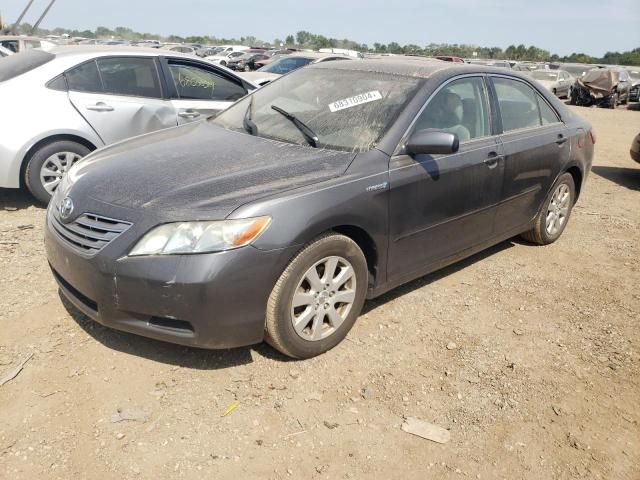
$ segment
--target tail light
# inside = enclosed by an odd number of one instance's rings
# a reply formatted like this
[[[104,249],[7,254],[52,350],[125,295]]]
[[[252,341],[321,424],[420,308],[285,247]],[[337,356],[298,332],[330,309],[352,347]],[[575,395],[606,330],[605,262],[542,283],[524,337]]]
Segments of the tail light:
[[[592,143],[594,146],[596,143],[596,136],[594,130],[591,128],[588,133]]]

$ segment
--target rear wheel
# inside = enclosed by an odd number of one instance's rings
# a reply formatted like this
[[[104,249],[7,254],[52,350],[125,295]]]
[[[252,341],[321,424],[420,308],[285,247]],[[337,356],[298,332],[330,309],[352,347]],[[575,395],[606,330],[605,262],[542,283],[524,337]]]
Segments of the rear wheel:
[[[64,140],[65,141],[55,141],[43,146],[33,153],[27,164],[24,175],[25,184],[30,193],[39,201],[45,204],[49,202],[50,198],[54,194],[60,183],[64,174],[80,159],[90,153],[90,149],[83,145],[76,142]]]
[[[568,173],[564,173],[558,179],[551,190],[544,203],[542,208],[535,219],[533,229],[520,235],[526,240],[536,244],[543,245],[549,244],[554,242],[560,237],[567,225],[575,200],[575,184],[572,175]]]
[[[300,359],[313,357],[329,350],[342,341],[352,327],[364,304],[368,283],[368,272],[365,256],[357,244],[348,237],[337,234],[326,234],[308,244],[289,264],[278,280],[269,298],[266,315],[266,341],[285,355]]]

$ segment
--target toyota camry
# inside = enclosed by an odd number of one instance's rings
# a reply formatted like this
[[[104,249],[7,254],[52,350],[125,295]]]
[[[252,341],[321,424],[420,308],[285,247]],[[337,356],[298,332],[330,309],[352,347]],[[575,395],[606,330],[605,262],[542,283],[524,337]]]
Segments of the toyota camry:
[[[88,316],[106,326],[170,342],[205,348],[225,348],[254,344],[265,340],[290,357],[307,358],[326,352],[346,337],[367,300],[518,234],[533,244],[549,244],[561,237],[590,170],[596,140],[590,124],[568,109],[534,79],[502,69],[411,58],[388,59],[321,63],[301,69],[249,95],[215,117],[139,137],[98,150],[77,163],[63,179],[48,208],[46,235],[47,258],[62,294]]]

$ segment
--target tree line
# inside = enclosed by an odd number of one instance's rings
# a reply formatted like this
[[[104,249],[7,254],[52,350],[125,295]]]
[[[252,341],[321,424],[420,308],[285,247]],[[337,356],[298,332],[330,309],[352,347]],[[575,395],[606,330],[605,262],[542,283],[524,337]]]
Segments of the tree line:
[[[259,39],[253,36],[245,36],[238,38],[224,38],[213,36],[182,36],[174,35],[164,36],[151,33],[140,33],[126,27],[117,27],[113,29],[99,25],[95,31],[57,28],[51,30],[38,29],[36,34],[42,36],[52,34],[57,35],[68,34],[73,37],[96,38],[106,39],[115,38],[132,41],[149,40],[159,40],[165,42],[188,43],[198,43],[206,45],[227,44],[242,44],[259,47],[282,46],[317,50],[323,48],[337,48],[353,50],[365,53],[383,53],[421,55],[427,56],[444,55],[458,56],[463,58],[506,59],[520,61],[544,61],[568,63],[600,63],[626,65],[640,65],[640,48],[622,52],[608,52],[602,57],[596,57],[583,53],[575,53],[565,56],[561,56],[535,46],[511,45],[504,49],[497,47],[482,47],[473,45],[461,44],[431,43],[425,46],[420,46],[415,44],[401,45],[396,42],[385,44],[377,42],[369,45],[348,39],[337,39],[301,30],[282,39],[276,38],[270,42]],[[22,23],[18,29],[21,33],[31,33],[32,26],[27,23]]]

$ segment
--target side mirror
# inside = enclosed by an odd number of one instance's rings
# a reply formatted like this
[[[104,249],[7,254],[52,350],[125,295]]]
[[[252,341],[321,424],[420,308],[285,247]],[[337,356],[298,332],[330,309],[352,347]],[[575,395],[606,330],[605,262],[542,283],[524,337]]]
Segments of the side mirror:
[[[449,154],[456,153],[459,148],[459,140],[457,134],[436,130],[421,130],[413,133],[406,144],[405,149],[406,154],[410,155],[421,154]]]

